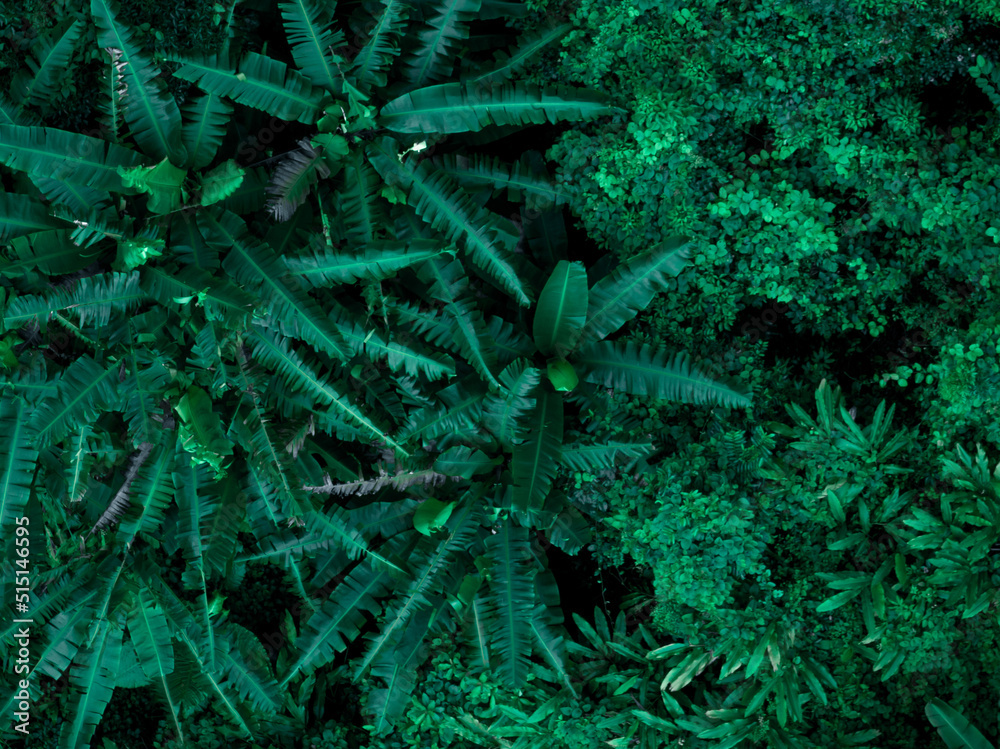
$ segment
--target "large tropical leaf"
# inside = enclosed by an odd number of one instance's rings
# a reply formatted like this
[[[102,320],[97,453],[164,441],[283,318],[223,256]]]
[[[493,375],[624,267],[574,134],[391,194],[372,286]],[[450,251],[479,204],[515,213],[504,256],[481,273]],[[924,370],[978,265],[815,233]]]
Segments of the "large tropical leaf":
[[[212,162],[224,138],[226,129],[233,111],[232,105],[216,94],[207,93],[203,95],[190,97],[181,108],[184,121],[182,132],[183,141],[188,153],[187,161],[180,165],[190,169],[200,169]]]
[[[621,342],[599,341],[577,351],[574,361],[583,370],[582,377],[585,381],[598,383],[606,387],[633,394],[702,405],[713,404],[735,407],[749,407],[751,403],[751,392],[734,378],[712,376],[695,364],[686,352],[672,354],[666,350],[649,344],[638,344],[632,340]]]
[[[539,351],[546,356],[553,355],[564,358],[574,349],[587,317],[588,301],[587,274],[582,263],[562,260],[558,263],[543,288],[536,307],[533,323],[533,336]]]
[[[115,364],[106,367],[88,356],[82,356],[74,361],[64,372],[58,384],[56,394],[44,399],[34,411],[29,423],[35,435],[36,444],[40,447],[59,441],[72,430],[94,419],[98,414],[111,408],[116,401],[116,395],[119,367]]]
[[[591,288],[586,323],[579,339],[580,344],[601,340],[618,329],[649,305],[656,293],[668,290],[667,278],[677,276],[684,268],[690,255],[690,248],[687,238],[676,237],[664,241],[651,250],[632,259],[595,283]]]
[[[387,82],[386,71],[400,51],[398,39],[404,33],[410,10],[407,0],[378,0],[381,11],[365,43],[353,60],[350,74],[356,87],[364,91],[384,87]]]
[[[125,187],[117,170],[120,165],[128,167],[146,164],[147,160],[136,152],[93,137],[51,128],[13,125],[0,125],[0,162],[13,169],[65,182],[128,194],[140,192],[135,188]]]
[[[937,730],[948,749],[994,749],[994,747],[966,717],[939,698],[934,698],[924,706],[926,714],[931,723]]]
[[[532,623],[534,603],[533,579],[536,573],[528,547],[528,530],[508,518],[486,540],[486,549],[491,563],[488,614],[492,622],[489,629],[491,649],[497,656],[497,664],[494,668],[503,683],[515,690],[525,685],[529,671],[533,637]]]
[[[318,120],[323,92],[294,70],[289,70],[285,63],[250,51],[240,62],[238,72],[233,70],[229,61],[215,56],[201,57],[175,55],[168,58],[183,65],[172,74],[179,78],[196,83],[206,92],[231,99],[237,103],[266,112],[277,118],[311,124]]]
[[[118,21],[117,3],[112,0],[91,0],[91,11],[97,27],[98,44],[102,47],[114,50],[123,66],[122,70],[126,91],[123,101],[125,119],[142,151],[156,161],[167,159],[175,165],[183,164],[187,158],[187,151],[182,140],[180,111],[172,95],[168,91],[158,68],[143,52],[141,46],[131,30]]]
[[[536,399],[530,397],[541,380],[541,374],[538,369],[528,366],[525,360],[519,359],[507,366],[500,375],[499,380],[506,392],[497,394],[491,393],[484,401],[483,425],[505,446],[510,448],[523,442],[528,416],[536,404]]]
[[[311,253],[293,257],[285,256],[282,261],[293,275],[306,281],[310,286],[317,287],[340,284],[351,284],[361,280],[381,280],[392,277],[404,268],[410,267],[444,254],[455,255],[455,250],[435,240],[418,240],[410,241],[387,240],[368,242],[362,251],[355,253],[340,252],[314,241]]]
[[[341,31],[331,29],[333,5],[313,0],[292,0],[288,2],[280,2],[279,6],[295,63],[304,76],[314,84],[331,92],[339,92],[341,77],[336,67],[344,60],[333,52],[343,46],[346,39]]]
[[[394,154],[394,141],[384,138],[371,146],[370,159],[384,179],[407,190],[407,201],[423,220],[442,233],[446,240],[460,242],[474,263],[522,306],[529,306],[531,301],[511,259],[519,237],[512,223],[480,207],[449,178],[425,162],[415,165],[410,161],[401,162]]]
[[[543,89],[526,83],[505,84],[492,88],[479,84],[457,83],[451,82],[423,88],[404,94],[386,104],[380,111],[378,123],[389,130],[400,133],[449,133],[474,132],[490,126],[519,126],[570,121],[584,121],[623,111],[610,105],[607,95],[586,89],[576,89],[562,85]]]
[[[39,39],[33,46],[34,59],[25,58],[30,71],[21,70],[16,73],[11,84],[11,95],[20,101],[18,111],[27,106],[41,106],[49,101],[55,89],[60,74],[64,74],[68,67],[75,43],[83,31],[85,26],[81,19],[75,19],[67,28],[63,22],[51,33]]]
[[[482,0],[436,0],[431,6],[432,14],[426,24],[413,35],[414,49],[406,56],[404,74],[405,79],[416,88],[448,78],[452,72],[459,43],[467,39],[469,34],[468,23],[475,19],[480,9]]]
[[[534,409],[525,420],[526,437],[523,442],[514,446],[512,468],[514,482],[513,497],[513,506],[523,513],[541,508],[557,472],[563,439],[563,397],[544,386],[536,391],[537,402]]]
[[[74,659],[74,664],[70,671],[70,682],[72,694],[67,711],[63,718],[59,749],[88,749],[94,732],[112,696],[120,660],[123,637],[123,627],[104,618],[97,625],[97,632],[91,644]]]
[[[38,451],[31,445],[33,434],[28,422],[30,407],[23,398],[4,393],[0,398],[0,469],[0,528],[11,525],[24,514],[30,494]],[[13,529],[8,532],[13,536]]]
[[[2,192],[0,196],[0,244],[5,244],[13,238],[43,231],[65,227],[69,225],[66,221],[51,216],[44,204],[24,194]]]

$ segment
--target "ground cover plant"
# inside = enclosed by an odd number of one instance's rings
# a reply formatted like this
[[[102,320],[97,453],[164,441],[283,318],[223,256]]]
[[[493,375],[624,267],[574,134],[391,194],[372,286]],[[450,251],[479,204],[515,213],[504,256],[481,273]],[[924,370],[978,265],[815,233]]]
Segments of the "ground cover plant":
[[[4,601],[17,601],[17,570],[30,569],[30,745],[111,749],[198,747],[855,747],[996,745],[1000,457],[996,415],[995,203],[1000,74],[991,4],[821,3],[438,0],[143,2],[18,0],[0,10],[0,511]],[[14,613],[2,627],[4,741],[18,746],[19,666]]]

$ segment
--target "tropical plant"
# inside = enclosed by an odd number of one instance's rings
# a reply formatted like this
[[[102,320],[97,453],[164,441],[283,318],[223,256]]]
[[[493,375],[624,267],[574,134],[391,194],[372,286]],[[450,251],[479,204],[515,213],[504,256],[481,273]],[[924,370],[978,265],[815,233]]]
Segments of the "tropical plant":
[[[592,468],[642,454],[646,445],[562,442],[587,430],[565,418],[563,400],[598,408],[600,387],[699,403],[748,406],[747,390],[659,347],[604,340],[650,302],[687,260],[684,240],[671,240],[589,284],[581,262],[558,261],[539,292],[543,270],[517,253],[518,226],[485,206],[497,189],[529,197],[535,209],[564,200],[530,154],[514,165],[464,155],[461,147],[536,123],[588,120],[616,111],[605,96],[563,87],[541,90],[511,78],[564,27],[527,37],[500,60],[483,60],[469,33],[474,18],[505,16],[504,3],[365,4],[349,22],[372,21],[361,49],[344,51],[343,23],[323,4],[299,0],[278,5],[294,63],[241,49],[230,11],[222,47],[204,55],[170,53],[172,83],[188,80],[203,91],[179,103],[157,61],[111,0],[91,0],[87,27],[106,54],[100,137],[50,127],[39,114],[80,30],[61,31],[41,65],[0,101],[0,156],[16,190],[1,193],[3,379],[0,383],[0,522],[6,531],[25,516],[33,535],[33,695],[43,679],[69,680],[60,747],[90,747],[115,689],[149,688],[157,695],[176,743],[194,740],[184,726],[209,709],[223,717],[227,736],[290,746],[315,716],[304,709],[338,655],[355,682],[366,682],[370,732],[382,736],[402,713],[431,638],[460,631],[474,663],[515,690],[542,673],[571,693],[557,586],[529,539],[539,531],[570,554],[587,543],[588,523],[563,495],[549,491],[558,466]],[[256,632],[233,621],[225,602],[255,564],[276,564],[300,605],[283,617],[280,632]],[[254,110],[297,135],[272,172],[238,163],[228,150]],[[510,301],[534,310],[530,336],[522,313],[512,322],[492,313]],[[432,159],[421,155],[428,143],[452,149]]]
[[[976,729],[966,717],[942,700],[935,698],[926,704],[925,710],[927,716],[931,723],[937,730],[948,749],[993,749],[993,745]]]

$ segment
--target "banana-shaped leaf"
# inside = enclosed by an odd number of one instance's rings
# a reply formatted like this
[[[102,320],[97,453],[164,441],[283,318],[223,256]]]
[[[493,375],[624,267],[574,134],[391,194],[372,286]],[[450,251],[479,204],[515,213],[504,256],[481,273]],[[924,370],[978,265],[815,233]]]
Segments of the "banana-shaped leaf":
[[[426,16],[430,16],[426,25],[415,34],[416,48],[407,56],[404,72],[405,79],[417,88],[450,77],[460,42],[468,39],[469,31],[468,24],[477,17],[482,0],[437,0],[430,8],[424,11]]]
[[[586,89],[576,89],[562,85],[541,89],[535,85],[522,83],[505,83],[492,88],[477,84],[451,82],[419,89],[405,94],[389,102],[381,109],[378,120],[379,124],[391,131],[399,133],[451,133],[474,132],[490,126],[520,126],[568,121],[584,121],[623,111],[610,105],[606,94]]]
[[[58,229],[62,227],[71,226],[65,220],[52,217],[44,204],[24,194],[4,192],[0,194],[0,244],[5,244],[13,238],[47,230]]]
[[[462,355],[487,382],[494,387],[500,387],[492,371],[496,366],[495,357],[485,331],[481,313],[472,300],[468,282],[461,265],[457,260],[446,261],[440,258],[432,258],[424,263],[420,271],[420,278],[431,285],[431,294],[444,303],[446,312],[452,319],[454,325],[453,340]]]
[[[378,4],[383,8],[364,45],[353,60],[350,75],[355,86],[363,91],[384,87],[387,82],[386,71],[400,51],[398,39],[404,32],[410,9],[405,0],[379,0]]]
[[[393,276],[401,270],[445,254],[455,255],[455,250],[435,240],[426,239],[405,241],[393,240],[369,242],[360,252],[339,252],[325,246],[318,241],[313,241],[313,253],[297,257],[283,257],[284,264],[293,275],[305,280],[312,288],[338,284],[351,284],[361,280],[382,280]]]
[[[93,643],[76,658],[70,672],[70,682],[72,693],[67,712],[64,716],[59,749],[89,749],[92,736],[105,711],[114,691],[116,675],[119,666],[124,629],[106,619],[99,621]]]
[[[524,514],[542,507],[557,471],[563,440],[563,400],[561,395],[550,391],[547,387],[542,387],[537,393],[537,401],[534,409],[525,420],[527,436],[524,441],[514,447],[512,466],[514,482],[513,497],[513,507]]]
[[[534,635],[532,625],[534,602],[534,590],[533,579],[536,573],[529,550],[527,529],[507,518],[494,533],[486,538],[487,557],[491,563],[488,614],[492,621],[490,628],[491,651],[497,655],[498,664],[494,668],[503,683],[516,690],[526,684]]]
[[[271,369],[280,377],[288,382],[293,389],[305,392],[308,396],[328,407],[329,417],[346,421],[348,426],[365,431],[375,439],[384,441],[406,458],[410,455],[399,443],[377,426],[354,404],[328,384],[325,378],[319,376],[288,345],[287,340],[279,340],[262,330],[258,330],[253,337],[254,351],[255,357]]]
[[[117,401],[117,389],[119,366],[112,364],[107,368],[87,356],[82,356],[68,366],[58,384],[56,394],[48,397],[36,408],[29,423],[36,435],[36,443],[39,447],[58,442],[72,430],[90,422],[100,413],[111,409]]]
[[[13,525],[24,513],[30,494],[38,451],[32,445],[32,431],[29,427],[28,418],[31,409],[24,399],[5,393],[0,399],[0,470],[0,528]],[[12,537],[15,532],[12,528],[8,532]]]
[[[483,406],[483,425],[505,446],[511,448],[523,442],[528,418],[536,404],[536,399],[529,397],[535,390],[541,380],[541,374],[538,369],[528,366],[526,360],[520,359],[507,366],[498,378],[507,394],[491,393],[485,400]]]
[[[494,194],[505,189],[508,201],[517,202],[526,200],[528,207],[536,211],[554,205],[562,204],[568,201],[570,196],[555,185],[549,176],[532,164],[533,159],[526,157],[512,164],[507,164],[497,157],[487,157],[476,154],[469,156],[462,154],[445,154],[433,160],[441,171],[453,178],[464,187],[474,189],[488,184]]]
[[[697,404],[709,404],[733,407],[749,407],[751,403],[751,392],[734,378],[714,377],[701,370],[686,352],[671,354],[667,350],[648,344],[638,344],[634,341],[614,342],[600,341],[580,349],[574,360],[583,371],[582,379],[636,395],[645,395],[655,398]]]
[[[561,461],[563,465],[578,471],[593,471],[613,468],[615,460],[620,457],[635,460],[648,456],[655,451],[655,445],[651,443],[628,443],[609,442],[602,444],[584,445],[576,443],[564,445],[561,452]]]
[[[117,170],[119,166],[131,167],[145,164],[146,160],[140,154],[97,138],[46,127],[35,127],[12,125],[0,125],[0,162],[13,169],[79,185],[128,194],[140,192],[134,188],[125,187]]]
[[[552,43],[558,40],[572,29],[572,24],[564,23],[550,29],[532,33],[518,40],[512,54],[502,52],[495,55],[496,64],[483,72],[474,75],[468,78],[469,84],[477,84],[485,86],[494,85],[509,79],[520,70],[534,57]]]
[[[349,349],[335,325],[330,321],[317,304],[296,281],[283,278],[281,263],[268,246],[253,237],[245,223],[234,214],[228,212],[217,218],[206,219],[218,237],[230,245],[231,249],[223,263],[223,269],[239,283],[258,288],[271,307],[270,311],[284,334],[299,338],[336,359],[345,360],[350,358]]]
[[[383,606],[377,600],[393,587],[387,571],[373,571],[370,561],[364,560],[358,565],[324,602],[319,610],[308,619],[295,643],[298,656],[283,675],[278,687],[283,687],[300,674],[306,676],[333,659],[335,653],[343,651],[360,633],[361,629],[366,623],[364,611],[378,616]]]
[[[22,70],[14,76],[11,87],[11,96],[19,102],[18,111],[27,105],[34,106],[41,106],[47,103],[51,97],[60,74],[64,74],[68,68],[74,45],[85,27],[81,19],[76,19],[66,28],[60,32],[56,30],[37,41],[33,46],[34,60],[27,58],[26,62],[32,73]]]
[[[543,355],[564,358],[574,349],[587,317],[588,305],[587,275],[583,263],[562,260],[556,266],[542,290],[536,307],[533,324],[533,336],[538,349]]]
[[[279,4],[288,41],[292,48],[292,55],[299,70],[315,85],[332,92],[340,92],[340,76],[336,66],[344,60],[333,52],[343,46],[346,39],[341,31],[331,29],[332,6],[315,0],[294,0]]]
[[[512,262],[514,250],[518,241],[517,231],[511,222],[476,205],[468,194],[460,189],[451,179],[425,161],[416,166],[409,162],[400,162],[394,153],[394,141],[384,138],[370,146],[369,159],[384,179],[407,190],[407,202],[423,220],[442,233],[448,242],[459,242],[475,264],[480,268],[505,291],[514,297],[521,306],[529,306],[531,302]]]
[[[309,124],[315,123],[320,114],[320,103],[323,97],[322,89],[315,88],[300,74],[287,68],[285,63],[250,51],[239,64],[239,73],[233,71],[229,62],[216,56],[196,57],[175,55],[167,58],[183,65],[172,75],[197,84],[206,92],[231,99],[236,102],[265,112],[277,118]]]
[[[51,315],[72,308],[72,314],[78,317],[80,325],[91,324],[99,327],[108,324],[113,311],[121,313],[131,310],[145,299],[145,295],[139,287],[139,274],[137,270],[130,273],[114,273],[91,276],[80,279],[75,288],[59,290],[46,295],[33,295],[18,297],[10,303],[2,318],[3,328],[8,329],[19,328],[33,321],[45,324]]]
[[[117,4],[110,0],[91,0],[91,12],[97,26],[98,45],[114,50],[123,66],[122,71],[126,88],[124,117],[142,151],[157,161],[165,159],[176,165],[184,164],[188,155],[182,139],[180,111],[173,96],[169,93],[157,67],[144,53],[132,31],[117,20]]]
[[[675,277],[684,269],[690,255],[690,247],[686,238],[676,237],[667,240],[648,252],[634,258],[595,283],[591,288],[586,323],[580,337],[579,344],[601,340],[617,330],[651,302],[656,293],[667,290],[667,277]]]
[[[926,704],[925,709],[926,714],[931,723],[937,730],[948,749],[994,749],[994,747],[966,717],[939,698],[935,698]]]
[[[186,101],[181,110],[184,120],[182,135],[183,141],[188,153],[188,160],[181,166],[196,170],[207,166],[214,158],[224,138],[226,129],[233,111],[233,106],[216,94],[209,93],[199,96],[194,96]]]

